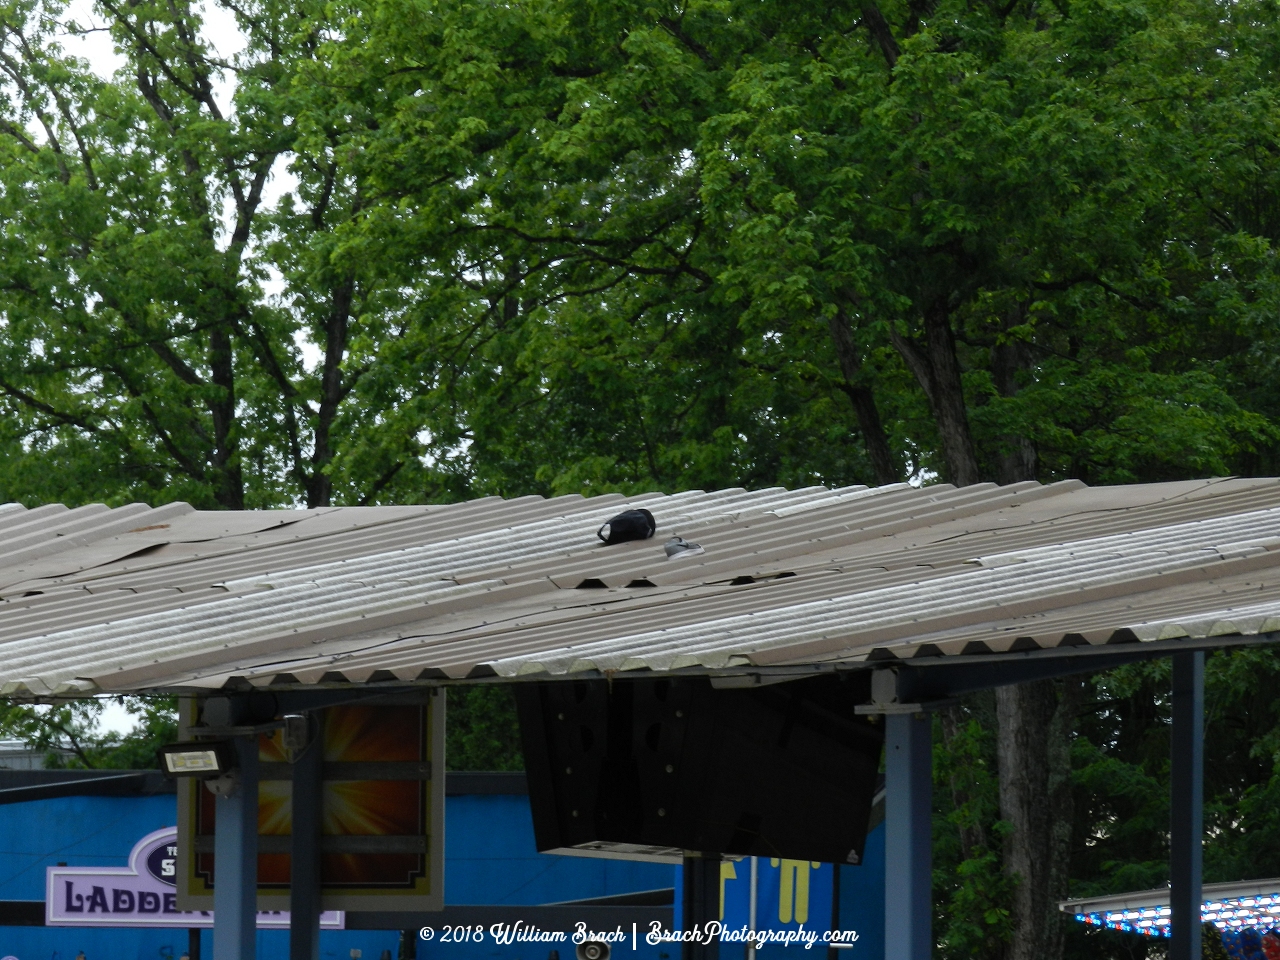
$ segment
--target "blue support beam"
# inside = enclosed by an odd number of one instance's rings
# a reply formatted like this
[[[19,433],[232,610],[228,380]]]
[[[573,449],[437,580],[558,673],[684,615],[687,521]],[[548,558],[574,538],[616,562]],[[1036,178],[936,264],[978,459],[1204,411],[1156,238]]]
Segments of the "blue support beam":
[[[891,713],[886,715],[885,900],[885,960],[927,960],[931,955],[931,720],[927,714]]]
[[[1170,960],[1200,960],[1202,938],[1203,769],[1204,652],[1176,653],[1172,659],[1171,806],[1170,854],[1171,894],[1171,925]]]
[[[320,865],[321,801],[323,739],[319,732],[319,716],[307,720],[315,728],[308,744],[294,760],[291,788],[291,816],[290,935],[289,960],[319,960],[319,923],[321,908]]]
[[[234,740],[238,762],[238,783],[232,791],[218,797],[216,801],[215,831],[213,960],[255,960],[256,925],[258,822],[258,743],[256,737],[238,737]]]
[[[721,855],[716,853],[703,853],[696,856],[685,856],[683,864],[683,879],[682,926],[685,931],[699,930],[705,931],[709,923],[720,920]],[[681,960],[719,960],[719,940],[715,939],[709,942],[687,941],[682,943]]]

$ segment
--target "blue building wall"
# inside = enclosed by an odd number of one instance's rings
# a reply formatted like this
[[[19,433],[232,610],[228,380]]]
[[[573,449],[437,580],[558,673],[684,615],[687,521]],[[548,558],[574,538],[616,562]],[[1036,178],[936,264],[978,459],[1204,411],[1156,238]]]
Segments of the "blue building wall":
[[[535,905],[672,887],[672,866],[593,858],[551,856],[537,852],[534,840],[532,817],[527,795],[465,795],[446,798],[445,895],[447,904]]]
[[[448,797],[446,809],[445,897],[448,905],[533,905],[585,899],[672,887],[676,869],[669,865],[593,858],[551,856],[536,852],[532,816],[527,795],[466,795]],[[574,960],[574,945],[497,944],[487,935],[479,942],[443,943],[438,932],[435,940],[417,945],[419,960],[548,960],[554,951],[559,960]],[[634,960],[671,960],[672,950],[645,945],[642,930],[634,955],[629,944],[618,954]]]
[[[76,796],[0,806],[0,900],[44,900],[46,867],[62,863],[74,866],[125,866],[134,843],[149,832],[176,823],[175,797],[165,795],[146,797],[98,797]],[[73,960],[82,952],[87,960],[176,960],[188,951],[186,929],[150,929],[1,927],[0,932],[0,957],[21,960]],[[324,960],[350,960],[353,948],[361,951],[362,960],[378,960],[385,949],[396,957],[399,935],[393,931],[324,931],[321,935],[321,955]],[[261,960],[284,960],[288,953],[287,931],[258,931],[258,955]],[[202,931],[202,955],[208,957],[212,949],[211,931]]]
[[[74,960],[80,952],[89,960],[176,960],[187,952],[187,931],[183,929],[143,930],[6,927],[0,929],[0,954],[20,960]],[[394,959],[398,948],[398,933],[394,931],[323,931],[321,935],[320,952],[323,960],[351,960],[351,949],[359,949],[363,960],[379,960],[382,950],[388,950]],[[288,933],[282,930],[259,931],[257,938],[257,954],[260,960],[285,960],[288,956]],[[202,957],[212,956],[212,933],[206,929],[202,934]]]
[[[174,796],[143,797],[69,797],[0,806],[0,900],[44,900],[45,868],[61,862],[77,866],[124,866],[135,842],[146,834],[177,822]]]
[[[518,795],[460,795],[446,798],[446,902],[451,905],[531,905],[669,887],[673,879],[671,866],[537,854],[527,796]],[[0,806],[0,900],[44,900],[45,868],[62,862],[74,866],[123,866],[138,838],[176,821],[175,801],[172,795],[145,797],[70,797]],[[0,960],[73,960],[82,952],[87,960],[175,960],[187,951],[185,929],[138,930],[74,928],[0,927]],[[397,931],[322,931],[320,952],[324,960],[351,960],[351,950],[360,949],[362,960],[379,960],[383,951],[398,952]],[[501,957],[505,960],[545,960],[546,953],[510,946],[497,949],[491,941],[477,945],[422,944],[418,956],[468,960],[472,957]],[[285,960],[289,943],[286,931],[259,931],[259,960]],[[202,955],[211,956],[211,932],[202,932]],[[560,956],[572,960],[572,946]]]
[[[495,794],[447,797],[445,892],[448,905],[535,905],[673,887],[679,884],[678,866],[576,857],[555,857],[537,853],[527,796]],[[77,866],[123,866],[135,842],[147,833],[176,822],[173,796],[145,797],[72,797],[0,806],[0,900],[43,900],[46,867],[62,863]],[[74,960],[82,952],[87,960],[176,960],[187,951],[186,930],[146,930],[0,927],[0,960]],[[869,960],[883,955],[883,827],[869,834],[863,866],[840,868],[840,928],[858,930],[859,938],[852,949],[839,952],[840,960]],[[481,943],[447,944],[437,939],[417,946],[421,960],[550,960],[553,949],[560,960],[573,960],[573,945],[497,945],[488,936]],[[384,951],[398,955],[397,931],[322,931],[321,955],[324,960],[351,960],[353,950],[359,950],[362,960],[379,960]],[[259,931],[259,960],[286,960],[289,939],[286,931]],[[636,954],[627,943],[617,954],[635,960],[671,960],[680,956],[678,946],[647,946],[641,930]],[[826,949],[765,947],[759,960],[825,960]],[[722,947],[722,960],[738,960],[736,944]],[[202,932],[202,955],[211,956],[211,931]]]
[[[885,860],[885,832],[883,822],[867,835],[862,866],[841,866],[839,906],[839,925],[842,930],[856,930],[858,938],[851,949],[840,951],[839,956],[845,960],[871,960],[884,957],[885,937],[885,911],[884,888]]]
[[[848,948],[837,950],[838,960],[878,960],[884,956],[884,885],[885,851],[884,827],[882,822],[868,834],[862,864],[858,866],[838,866],[840,881],[836,928],[843,932],[854,931],[858,935]],[[801,933],[801,924],[793,918],[787,923],[781,922],[779,872],[760,857],[757,903],[757,929]],[[803,931],[817,931],[819,935],[832,928],[832,866],[824,864],[809,875],[808,917],[803,926]],[[732,930],[746,927],[749,914],[749,863],[744,860],[734,865],[733,880],[723,884],[725,926]],[[826,942],[819,941],[807,949],[801,942],[788,945],[767,943],[757,951],[758,960],[827,960]],[[677,929],[683,926],[681,903],[683,890],[679,868],[674,868],[675,903],[674,922]],[[721,944],[721,960],[741,960],[739,945]],[[786,911],[789,915],[796,896],[794,889]]]

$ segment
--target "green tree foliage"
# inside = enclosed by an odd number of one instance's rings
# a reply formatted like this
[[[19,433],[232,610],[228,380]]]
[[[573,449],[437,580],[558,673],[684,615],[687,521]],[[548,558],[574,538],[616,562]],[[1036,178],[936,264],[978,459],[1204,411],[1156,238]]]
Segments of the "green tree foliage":
[[[449,770],[476,771],[517,771],[523,769],[514,697],[508,685],[476,685],[451,687],[447,693],[446,762]]]
[[[99,78],[57,45],[68,16],[56,0],[11,0],[0,14],[0,495],[21,500],[189,500],[202,506],[399,502],[474,496],[947,479],[958,484],[1075,478],[1104,484],[1277,471],[1280,17],[1270,0],[861,0],[503,1],[341,0],[331,3],[225,2],[248,41],[236,58],[219,58],[191,5],[97,2],[126,67]],[[1086,895],[1162,883],[1167,812],[1167,677],[1157,663],[1091,679],[1080,695],[1049,684],[1033,695],[974,697],[938,720],[937,928],[944,957],[1137,956],[1147,949],[1129,937],[1034,922],[1010,850],[1069,861],[1070,893]],[[1210,662],[1211,737],[1208,872],[1212,880],[1280,873],[1278,718],[1266,693],[1278,661],[1266,651],[1214,655]],[[514,766],[510,703],[501,694],[476,687],[456,694],[451,764]],[[1009,729],[1036,723],[1040,786],[1071,777],[1071,837],[1035,833],[1011,793]]]
[[[670,11],[640,4],[548,3],[503,7],[387,2],[362,20],[359,43],[335,45],[318,109],[391,117],[373,129],[348,131],[376,215],[355,228],[432,277],[423,309],[442,310],[418,353],[423,383],[445,385],[456,404],[433,426],[477,491],[518,483],[542,490],[814,479],[890,481],[924,469],[963,482],[1070,476],[1111,483],[1227,471],[1264,459],[1272,434],[1268,379],[1241,351],[1272,336],[1255,305],[1271,291],[1270,242],[1252,208],[1271,191],[1265,149],[1226,167],[1219,136],[1267,109],[1254,100],[1271,55],[1250,9],[1195,2],[1164,6],[1008,4],[847,5],[691,3]],[[1247,168],[1255,189],[1246,196],[1236,185]],[[458,369],[460,350],[477,366]]]
[[[1274,12],[1266,4],[1010,3],[828,4],[691,2],[676,8],[582,2],[486,8],[393,2],[376,8],[359,43],[334,60],[338,91],[376,76],[373,111],[396,121],[352,136],[383,216],[372,236],[394,236],[439,281],[437,296],[473,289],[464,326],[477,372],[452,374],[466,397],[435,431],[457,430],[457,467],[478,491],[619,489],[942,476],[958,484],[1076,477],[1095,482],[1129,482],[1262,469],[1276,438],[1265,361],[1274,332],[1272,242],[1262,221],[1276,194],[1270,178]],[[1041,793],[1079,771],[1078,817],[1104,833],[1112,777],[1128,784],[1114,802],[1133,807],[1131,856],[1082,865],[1081,875],[1108,887],[1148,878],[1160,852],[1146,847],[1168,809],[1149,805],[1166,774],[1106,743],[1107,729],[1087,730],[1071,751],[1051,748],[1068,704],[1053,685],[1003,698],[989,749],[1002,758],[994,781],[977,776],[975,746],[953,818],[960,835],[941,900],[948,956],[1060,956],[1064,936],[1051,902],[1066,893],[1066,871],[1053,866],[1047,882],[1011,869],[1008,855],[1056,865],[1071,853],[1070,836],[1033,812],[1040,799],[1006,789],[1008,770],[1032,763]],[[1151,686],[1116,711],[1152,737],[1162,732]],[[1029,724],[1046,750],[1009,754]]]
[[[995,741],[996,709],[993,695],[986,693],[968,698],[964,703],[941,712],[935,725],[935,790],[934,859],[939,866],[934,875],[935,932],[944,956],[1000,956],[1011,935],[1011,880],[1002,872],[1000,852],[1006,825],[1000,818]]]
[[[386,501],[472,494],[891,480],[937,474],[962,482],[1072,476],[1105,483],[1261,468],[1272,444],[1272,161],[1265,145],[1274,44],[1268,8],[1188,0],[1151,10],[1139,4],[829,4],[693,2],[672,10],[581,0],[514,5],[386,0],[318,8],[233,7],[249,44],[228,63],[201,41],[199,13],[184,7],[100,8],[129,65],[107,83],[57,49],[58,6],[30,0],[9,9],[5,308],[0,380],[8,412],[0,445],[3,484],[25,498],[182,498],[221,506]],[[276,202],[262,199],[286,168],[298,182]]]
[[[199,506],[237,508],[299,502],[320,506],[332,500],[335,439],[379,430],[378,411],[350,402],[366,374],[377,379],[381,350],[403,334],[401,291],[386,291],[386,274],[336,254],[336,230],[360,210],[359,190],[334,144],[336,129],[324,116],[298,120],[297,80],[325,32],[320,8],[276,3],[224,4],[243,32],[247,45],[226,61],[203,39],[201,11],[189,3],[102,3],[94,6],[126,64],[108,81],[62,50],[57,35],[80,30],[59,3],[20,0],[0,10],[0,291],[0,494],[22,500],[187,500]],[[385,482],[374,464],[342,475],[343,499],[359,501]],[[297,183],[277,203],[263,199],[286,168]],[[305,134],[307,154],[292,151]],[[399,439],[413,446],[417,428]]]
[[[0,737],[23,741],[31,750],[45,752],[45,768],[92,769],[159,769],[158,748],[176,741],[178,729],[176,697],[121,698],[121,703],[134,719],[133,729],[125,734],[102,731],[100,720],[105,705],[102,700],[80,700],[46,706],[0,703]]]
[[[1168,879],[1170,674],[1167,660],[1118,668],[1090,679],[1078,716],[1072,754],[1073,818],[1070,857],[1070,896],[1083,897],[1166,886]],[[1000,837],[1009,827],[1000,817],[991,694],[975,695],[940,715],[935,732],[935,926],[944,957],[1004,957],[1011,931],[1009,878],[999,870]],[[1280,755],[1275,748],[1280,712],[1273,697],[1280,661],[1272,651],[1264,648],[1216,652],[1207,659],[1205,792],[1206,816],[1205,881],[1220,882],[1280,875],[1280,830],[1274,813],[1280,800]],[[1148,956],[1149,941],[1137,936],[1071,924],[1066,927],[1065,956],[1075,958]]]

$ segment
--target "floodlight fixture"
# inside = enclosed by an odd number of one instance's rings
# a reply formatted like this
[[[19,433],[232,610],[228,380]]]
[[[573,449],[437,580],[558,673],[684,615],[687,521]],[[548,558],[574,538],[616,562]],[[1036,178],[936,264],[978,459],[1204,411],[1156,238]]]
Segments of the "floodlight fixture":
[[[237,765],[236,752],[230,740],[215,740],[174,743],[161,748],[159,752],[162,762],[162,770],[168,778],[216,779],[230,773]]]

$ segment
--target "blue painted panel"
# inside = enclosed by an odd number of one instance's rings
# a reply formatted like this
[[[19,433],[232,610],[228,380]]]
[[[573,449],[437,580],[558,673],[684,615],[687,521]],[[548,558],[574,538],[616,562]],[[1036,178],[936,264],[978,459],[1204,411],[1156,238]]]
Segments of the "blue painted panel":
[[[176,802],[173,796],[146,797],[68,797],[0,806],[0,899],[44,900],[45,868],[63,862],[78,866],[124,866],[134,843],[151,831],[176,824]]]
[[[0,928],[0,956],[28,960],[74,960],[82,952],[87,960],[176,960],[187,951],[187,931],[183,929],[160,930],[38,928],[12,928]],[[393,958],[397,955],[399,934],[395,931],[323,931],[320,940],[321,960],[351,960],[351,949],[359,949],[363,960],[379,960],[385,950]],[[286,931],[258,931],[256,947],[259,960],[288,960],[288,935]],[[212,956],[212,934],[202,930],[201,956]]]
[[[446,798],[446,900],[450,904],[532,905],[670,887],[674,873],[671,866],[589,858],[547,856],[536,852],[528,797],[508,795],[465,795]],[[43,899],[45,868],[62,862],[75,866],[123,866],[135,842],[150,831],[175,823],[175,798],[161,796],[128,798],[72,797],[0,806],[0,899]],[[0,958],[12,956],[22,960],[73,960],[82,952],[87,960],[175,960],[186,951],[186,931],[46,928],[0,928]],[[553,949],[561,960],[574,960],[573,946],[496,945],[490,936],[481,944],[421,943],[418,955],[425,960],[550,960]],[[397,933],[393,931],[326,931],[321,934],[322,960],[350,960],[352,948],[361,950],[362,960],[379,960],[384,949],[397,956]],[[259,960],[286,960],[287,932],[259,931]],[[641,930],[638,952],[632,954],[629,942],[616,955],[641,960],[678,960],[679,948],[645,946]],[[212,951],[209,931],[202,940],[206,957]]]
[[[670,886],[672,869],[664,865],[538,854],[535,846],[528,798],[515,795],[465,795],[446,798],[446,899],[449,904],[496,904],[527,905],[595,897]],[[137,838],[177,820],[173,796],[127,798],[71,797],[0,806],[0,899],[43,899],[45,868],[62,861],[74,866],[123,865]]]
[[[533,905],[671,887],[673,869],[667,865],[589,858],[553,856],[537,853],[528,797],[511,795],[466,795],[447,798],[445,902],[452,905]]]
[[[815,930],[821,932],[831,929],[833,865],[798,861],[757,858],[757,930],[780,931]],[[740,930],[747,927],[750,914],[750,859],[735,862],[726,862],[721,864],[722,898],[721,918],[729,930]]]
[[[135,842],[152,831],[176,823],[176,802],[173,796],[146,797],[67,797],[0,806],[0,899],[43,900],[46,867],[62,862],[75,866],[124,866]],[[0,957],[15,957],[19,960],[74,960],[82,952],[87,960],[175,960],[187,951],[186,929],[152,930],[0,927]],[[360,949],[362,960],[379,960],[385,949],[395,958],[398,948],[397,931],[326,931],[321,934],[320,948],[322,960],[351,960],[351,949]],[[257,939],[259,960],[287,960],[287,931],[259,931]],[[202,955],[212,956],[211,931],[202,932]]]
[[[839,960],[879,960],[884,954],[884,901],[885,835],[882,823],[868,834],[861,866],[840,866],[840,896],[837,928],[842,931],[857,931],[858,937],[851,948],[838,950]],[[785,904],[781,894],[781,868],[760,857],[758,871],[757,930],[795,930],[800,927],[796,917],[798,873],[792,872],[790,904]],[[749,907],[750,860],[745,859],[723,869],[724,923],[729,930],[737,930],[746,923]],[[804,930],[831,930],[832,865],[824,865],[809,872],[809,900]],[[769,943],[756,952],[759,960],[826,960],[826,943],[818,942],[808,949],[801,943],[785,946]],[[677,866],[672,874],[675,891],[674,927],[682,929],[682,870]],[[738,943],[721,943],[722,960],[738,957]],[[791,909],[791,922],[781,921],[788,905]]]
[[[486,929],[480,942],[441,943],[438,928],[436,939],[427,943],[418,942],[417,953],[419,960],[575,960],[575,944],[571,941],[572,931],[566,931],[566,941],[559,943],[517,943],[498,945]],[[638,926],[635,931],[635,948],[633,953],[631,928],[624,929],[625,941],[612,943],[612,957],[618,960],[679,960],[680,954],[679,944],[648,945],[645,941],[645,930]],[[731,959],[722,955],[722,960]]]
[[[878,960],[884,956],[885,936],[884,928],[885,914],[884,884],[885,870],[885,831],[883,822],[868,834],[862,866],[841,866],[839,925],[842,930],[856,930],[859,936],[852,949],[840,951],[841,960]]]

